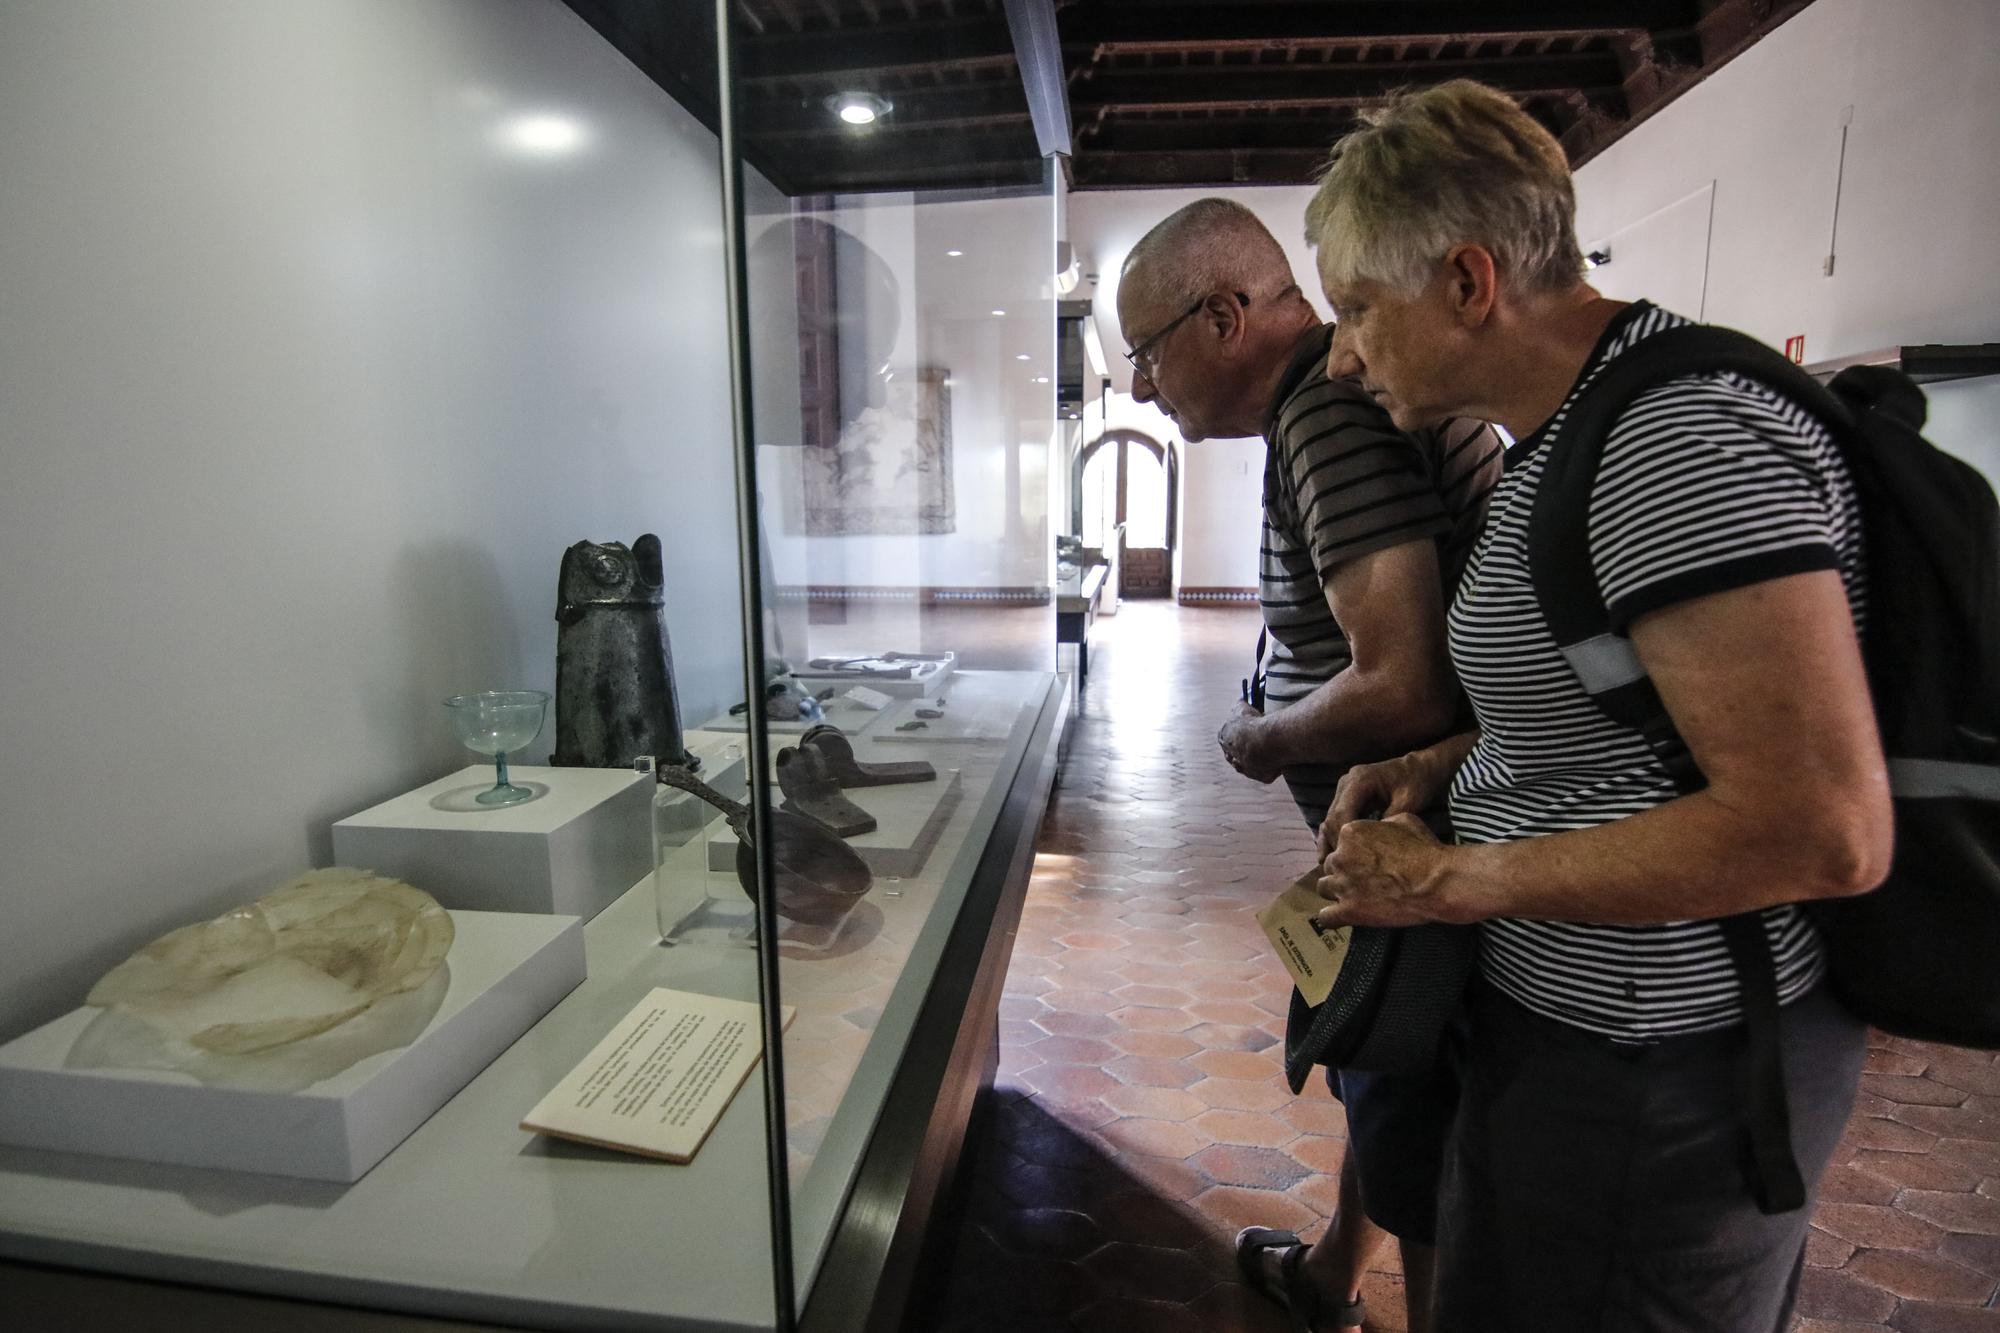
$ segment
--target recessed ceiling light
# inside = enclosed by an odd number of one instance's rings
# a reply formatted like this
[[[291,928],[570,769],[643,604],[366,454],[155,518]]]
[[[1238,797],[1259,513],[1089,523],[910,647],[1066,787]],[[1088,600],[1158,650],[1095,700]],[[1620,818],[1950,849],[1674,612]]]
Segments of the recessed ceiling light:
[[[863,91],[849,91],[835,94],[826,99],[826,105],[843,122],[856,127],[871,125],[892,109],[892,103],[874,94]]]
[[[948,257],[962,257],[964,253],[961,249],[949,249],[945,252]]]
[[[991,315],[995,317],[1004,317],[1007,312],[1003,309],[996,308],[991,310]]]
[[[1016,359],[1023,362],[1031,360],[1030,354],[1022,354],[1017,354]]]
[[[501,127],[501,136],[506,145],[518,152],[539,156],[556,156],[573,152],[584,144],[586,135],[583,125],[572,118],[556,114],[524,114],[510,120]]]
[[[1033,382],[1037,384],[1046,384],[1050,382],[1049,377],[1043,376],[1038,376],[1033,378]]]

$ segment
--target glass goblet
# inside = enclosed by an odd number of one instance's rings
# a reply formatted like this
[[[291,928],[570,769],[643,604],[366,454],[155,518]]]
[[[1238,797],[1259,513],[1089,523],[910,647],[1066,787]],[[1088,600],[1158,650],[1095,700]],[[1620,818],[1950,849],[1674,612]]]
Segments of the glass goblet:
[[[506,805],[532,799],[534,790],[509,783],[507,756],[530,744],[542,730],[551,696],[547,692],[527,690],[519,691],[486,691],[455,696],[446,701],[458,740],[470,750],[496,760],[497,785],[474,798],[480,805]]]

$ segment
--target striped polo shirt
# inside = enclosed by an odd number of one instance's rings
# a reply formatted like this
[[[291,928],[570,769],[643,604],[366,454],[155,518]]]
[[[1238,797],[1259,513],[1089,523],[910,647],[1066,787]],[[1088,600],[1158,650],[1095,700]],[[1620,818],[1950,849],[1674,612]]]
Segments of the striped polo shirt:
[[[1861,615],[1860,524],[1854,490],[1833,441],[1815,421],[1765,388],[1736,376],[1717,374],[1676,379],[1634,399],[1608,436],[1588,515],[1591,559],[1617,627],[1662,606],[1804,570],[1839,569],[1858,623]],[[1481,738],[1453,782],[1450,809],[1460,842],[1504,841],[1600,825],[1656,807],[1677,795],[1672,779],[1638,735],[1610,721],[1593,705],[1561,654],[1536,602],[1527,563],[1527,528],[1546,455],[1540,444],[1602,367],[1655,333],[1686,321],[1642,301],[1615,317],[1552,423],[1514,446],[1448,621],[1451,654],[1480,724]],[[1481,972],[1493,985],[1537,1013],[1616,1040],[1643,1041],[1722,1028],[1740,1021],[1736,978],[1719,927],[1711,921],[1629,927],[1501,918],[1481,923]],[[1762,914],[1778,966],[1780,998],[1789,1002],[1810,987],[1824,970],[1818,938],[1799,909],[1786,905]]]
[[[1503,443],[1485,422],[1465,420],[1406,436],[1358,384],[1325,373],[1333,328],[1328,325],[1306,336],[1289,365],[1267,419],[1259,598],[1272,643],[1266,661],[1266,711],[1277,711],[1307,696],[1351,664],[1349,645],[1328,605],[1325,586],[1336,567],[1347,561],[1412,540],[1433,539],[1439,546],[1443,584],[1448,597],[1477,537],[1484,505],[1502,470]],[[1315,829],[1322,820],[1343,770],[1328,764],[1287,769],[1286,780],[1303,816]]]

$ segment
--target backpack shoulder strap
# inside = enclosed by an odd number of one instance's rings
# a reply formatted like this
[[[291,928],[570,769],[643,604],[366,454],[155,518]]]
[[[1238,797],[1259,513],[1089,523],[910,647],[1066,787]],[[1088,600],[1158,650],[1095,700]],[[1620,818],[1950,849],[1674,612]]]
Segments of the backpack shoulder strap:
[[[1659,332],[1607,366],[1573,403],[1550,440],[1530,519],[1528,541],[1531,578],[1539,606],[1565,657],[1596,704],[1608,717],[1641,733],[1682,794],[1700,790],[1706,783],[1628,639],[1615,630],[1591,561],[1588,528],[1590,502],[1606,441],[1620,416],[1644,391],[1694,373],[1734,372],[1765,384],[1814,416],[1844,440],[1849,416],[1832,394],[1768,347],[1732,330],[1688,324]],[[1770,1215],[1803,1207],[1805,1191],[1792,1146],[1779,1043],[1779,1011],[1775,965],[1766,940],[1760,912],[1723,919],[1718,923],[1738,977],[1747,1044],[1743,1060],[1745,1149],[1744,1174],[1760,1210]]]
[[[1782,356],[1747,335],[1707,325],[1684,325],[1656,333],[1603,368],[1571,405],[1543,448],[1548,450],[1530,518],[1528,537],[1530,571],[1538,605],[1569,664],[1601,710],[1617,722],[1642,733],[1684,793],[1705,785],[1627,638],[1615,631],[1591,560],[1588,525],[1590,501],[1607,439],[1618,419],[1638,396],[1662,384],[1695,373],[1734,372],[1766,384],[1839,433],[1850,419],[1838,399]]]

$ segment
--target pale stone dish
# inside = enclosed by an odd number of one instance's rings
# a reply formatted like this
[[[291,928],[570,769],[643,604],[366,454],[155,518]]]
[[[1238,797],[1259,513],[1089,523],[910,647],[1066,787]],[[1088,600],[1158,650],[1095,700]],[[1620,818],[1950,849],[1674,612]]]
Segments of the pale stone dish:
[[[85,1003],[106,1010],[79,1039],[67,1063],[74,1067],[130,1067],[180,1070],[205,1082],[278,1091],[310,1086],[363,1057],[413,1040],[440,1006],[448,974],[442,966],[456,934],[450,916],[426,893],[398,881],[357,869],[335,868],[310,872],[253,902],[211,920],[180,928],[146,945],[96,982]]]

